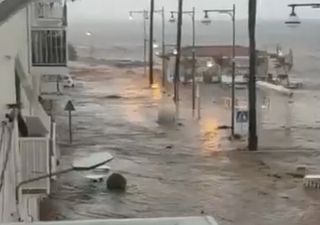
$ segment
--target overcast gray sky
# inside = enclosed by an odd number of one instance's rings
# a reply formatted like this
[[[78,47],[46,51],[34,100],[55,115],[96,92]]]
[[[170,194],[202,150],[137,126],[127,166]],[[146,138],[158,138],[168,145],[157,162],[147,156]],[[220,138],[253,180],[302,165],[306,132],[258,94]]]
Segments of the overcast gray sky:
[[[101,20],[127,19],[129,10],[149,9],[149,0],[78,0],[75,2],[69,4],[69,15],[71,22],[81,19],[88,20],[92,19],[95,20]],[[290,10],[287,6],[288,3],[305,3],[320,2],[317,0],[258,0],[258,19],[284,19],[288,17]],[[237,18],[242,19],[247,18],[247,10],[248,0],[184,0],[184,9],[186,10],[191,9],[194,5],[197,9],[198,13],[198,17],[202,16],[201,11],[206,8],[230,8],[234,2],[237,6]],[[302,18],[320,18],[320,9],[302,8],[297,11],[299,16]],[[155,0],[157,9],[165,5],[166,11],[176,10],[178,0]],[[224,19],[221,16],[219,18]]]

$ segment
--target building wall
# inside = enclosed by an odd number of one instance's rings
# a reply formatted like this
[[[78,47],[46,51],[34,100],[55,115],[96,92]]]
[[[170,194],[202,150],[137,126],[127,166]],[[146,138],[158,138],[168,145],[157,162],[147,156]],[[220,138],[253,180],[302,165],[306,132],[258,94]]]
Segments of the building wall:
[[[54,66],[32,66],[32,42],[32,38],[31,34],[32,30],[36,31],[47,30],[67,30],[63,23],[64,16],[63,11],[64,1],[60,0],[58,1],[54,1],[54,7],[50,8],[50,1],[43,0],[43,6],[45,6],[45,10],[43,12],[43,17],[38,17],[39,13],[39,7],[37,1],[29,5],[30,17],[29,17],[31,25],[31,32],[29,32],[30,44],[30,57],[31,73],[34,77],[35,90],[38,96],[42,93],[51,93],[52,85],[44,83],[41,77],[44,75],[53,75],[55,78],[58,74],[63,76],[69,74],[68,65],[67,67],[68,61],[68,48],[66,47],[66,58],[67,60],[66,65]],[[68,39],[68,32],[65,33],[67,41],[66,45],[67,47]],[[49,90],[42,90],[47,88],[48,86]],[[56,85],[52,86],[56,89]]]
[[[0,72],[1,70],[0,79],[0,118],[3,118],[3,114],[7,111],[5,106],[8,104],[12,104],[16,103],[15,84],[15,58],[19,55],[23,68],[24,66],[25,71],[28,71],[28,51],[27,20],[27,9],[22,9],[10,18],[4,23],[0,27]],[[25,109],[29,108],[29,104],[25,96],[22,96],[22,102],[25,108]],[[23,93],[23,90],[20,92]]]

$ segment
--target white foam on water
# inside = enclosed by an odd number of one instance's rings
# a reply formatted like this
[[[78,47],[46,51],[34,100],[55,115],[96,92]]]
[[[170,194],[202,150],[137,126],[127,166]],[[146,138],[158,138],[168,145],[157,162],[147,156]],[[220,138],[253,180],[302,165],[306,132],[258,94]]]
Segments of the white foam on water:
[[[161,124],[174,124],[176,121],[176,108],[174,103],[170,97],[171,96],[166,96],[168,97],[164,97],[160,103],[158,109],[158,123]]]

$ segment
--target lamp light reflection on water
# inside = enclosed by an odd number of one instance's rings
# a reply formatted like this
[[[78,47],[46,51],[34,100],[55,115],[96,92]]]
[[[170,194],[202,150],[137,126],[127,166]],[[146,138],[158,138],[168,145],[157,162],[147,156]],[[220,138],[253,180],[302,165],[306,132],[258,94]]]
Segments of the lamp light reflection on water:
[[[160,85],[158,83],[154,83],[154,85],[153,83],[151,87],[152,93],[152,99],[155,100],[160,100],[162,97],[162,93]]]
[[[201,152],[205,155],[210,155],[213,153],[219,152],[222,150],[220,146],[221,136],[219,133],[218,126],[218,121],[214,118],[212,118],[204,117],[200,124],[201,144]]]

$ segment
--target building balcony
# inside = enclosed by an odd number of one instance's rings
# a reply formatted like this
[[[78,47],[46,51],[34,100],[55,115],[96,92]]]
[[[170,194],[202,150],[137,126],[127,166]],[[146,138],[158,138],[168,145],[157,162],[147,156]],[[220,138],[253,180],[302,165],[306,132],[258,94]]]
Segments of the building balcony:
[[[53,95],[51,94],[61,95],[63,94],[64,86],[63,80],[61,75],[55,74],[45,74],[41,76],[40,81],[40,92],[41,96],[46,95]]]
[[[37,67],[67,67],[67,49],[66,30],[56,30],[52,29],[50,30],[32,30],[32,66]]]
[[[21,181],[25,181],[41,176],[48,174],[50,170],[49,167],[49,138],[45,137],[19,137],[19,148],[21,167]],[[50,180],[49,178],[22,185],[21,190],[22,194],[50,194]]]
[[[48,174],[56,171],[57,160],[58,158],[56,146],[56,134],[55,136],[56,128],[55,123],[53,122],[45,111],[40,103],[34,104],[34,111],[33,116],[27,116],[23,119],[26,129],[25,133],[20,133],[19,142],[19,157],[21,164],[21,182],[27,181],[34,178]],[[21,185],[21,194],[50,194],[50,180],[49,178]]]
[[[35,26],[46,27],[57,26],[66,26],[67,24],[67,5],[61,0],[49,0],[47,1],[43,0],[39,0],[34,3],[35,15],[36,22],[32,25]]]

